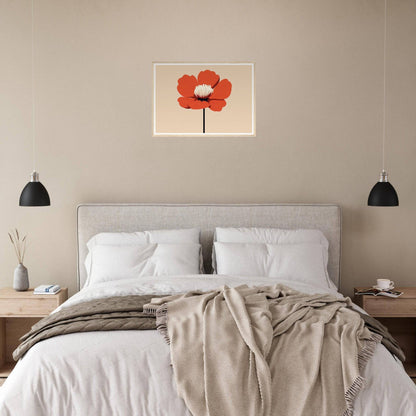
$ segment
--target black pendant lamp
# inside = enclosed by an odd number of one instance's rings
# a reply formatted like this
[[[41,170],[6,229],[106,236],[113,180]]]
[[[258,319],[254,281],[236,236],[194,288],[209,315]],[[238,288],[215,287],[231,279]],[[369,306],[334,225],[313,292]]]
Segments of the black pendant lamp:
[[[368,199],[368,206],[398,206],[399,204],[398,196],[394,188],[388,180],[387,172],[383,170],[381,174],[379,182],[376,183],[370,192]]]
[[[387,23],[387,0],[385,0],[384,9],[384,90],[383,113],[383,130],[382,153],[382,166],[383,166],[379,181],[374,186],[370,192],[368,199],[368,206],[399,206],[399,201],[398,196],[393,186],[388,180],[388,175],[384,168],[385,162],[385,149],[386,127],[386,57]]]
[[[31,175],[31,180],[27,183],[22,192],[20,196],[19,203],[20,206],[50,206],[50,198],[48,193],[46,189],[43,184],[39,180],[39,174],[34,170]]]
[[[50,198],[48,192],[41,182],[39,182],[39,175],[35,168],[31,174],[31,178],[24,188],[20,196],[19,203],[20,206],[50,206]],[[34,82],[34,0],[32,0],[32,75],[32,131],[33,153],[33,164],[35,167],[35,98],[34,89],[35,91]]]

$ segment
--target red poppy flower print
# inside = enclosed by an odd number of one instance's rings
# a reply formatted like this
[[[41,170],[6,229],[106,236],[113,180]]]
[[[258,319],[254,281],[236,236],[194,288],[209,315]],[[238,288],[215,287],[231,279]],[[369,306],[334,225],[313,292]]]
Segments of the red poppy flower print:
[[[231,95],[232,83],[227,79],[220,80],[220,76],[213,71],[209,70],[204,70],[199,73],[197,78],[193,75],[184,75],[178,79],[177,91],[182,95],[178,99],[179,105],[186,109],[203,109],[203,133],[205,133],[205,109],[207,108],[217,112],[221,111],[226,105],[226,99]]]
[[[198,78],[192,75],[185,75],[178,79],[177,91],[182,95],[178,99],[179,104],[184,108],[191,109],[198,109],[209,108],[214,111],[221,111],[226,104],[225,99],[229,97],[231,93],[232,85],[230,81],[226,79],[220,80],[220,76],[213,71],[207,70],[199,72]]]

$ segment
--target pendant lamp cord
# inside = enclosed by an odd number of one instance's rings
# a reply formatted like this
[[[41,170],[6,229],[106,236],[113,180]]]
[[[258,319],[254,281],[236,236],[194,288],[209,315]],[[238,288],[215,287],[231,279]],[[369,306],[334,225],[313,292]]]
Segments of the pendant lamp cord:
[[[387,0],[385,0],[384,9],[384,42],[383,61],[384,59],[383,66],[383,126],[382,147],[382,170],[385,171],[385,152],[386,130],[386,55],[387,33]]]
[[[36,171],[36,160],[35,143],[36,139],[35,132],[35,87],[34,64],[34,0],[32,0],[31,5],[32,5],[31,10],[31,37],[32,43],[31,47],[32,51],[31,61],[31,71],[32,93],[32,149],[33,167],[33,171]]]

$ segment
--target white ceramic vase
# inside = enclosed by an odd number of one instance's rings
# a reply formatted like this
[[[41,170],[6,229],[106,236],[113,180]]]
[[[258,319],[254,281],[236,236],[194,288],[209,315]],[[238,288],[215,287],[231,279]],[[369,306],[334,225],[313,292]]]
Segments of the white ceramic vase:
[[[28,290],[29,286],[28,270],[27,269],[22,263],[19,263],[14,272],[13,288],[17,291],[24,291]]]

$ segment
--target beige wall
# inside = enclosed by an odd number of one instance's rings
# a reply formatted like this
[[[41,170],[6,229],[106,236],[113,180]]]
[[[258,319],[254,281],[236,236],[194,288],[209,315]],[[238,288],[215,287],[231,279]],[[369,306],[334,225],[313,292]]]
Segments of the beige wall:
[[[68,286],[73,294],[76,287],[76,204],[83,202],[302,202],[339,203],[343,209],[343,231],[342,290],[350,295],[353,285],[370,283],[378,276],[388,276],[401,285],[416,285],[416,156],[416,0],[389,1],[387,167],[400,198],[400,208],[368,208],[365,201],[379,174],[381,153],[382,63],[383,0],[281,0],[277,1],[215,0],[208,2],[196,0],[36,0],[36,59],[38,170],[51,195],[52,206],[48,208],[18,208],[18,197],[31,171],[30,32],[30,0],[0,0],[0,286],[10,286],[16,261],[6,233],[12,226],[28,233],[30,241],[27,260],[32,286],[53,281]],[[257,118],[257,138],[151,138],[152,61],[252,61],[256,62]]]

